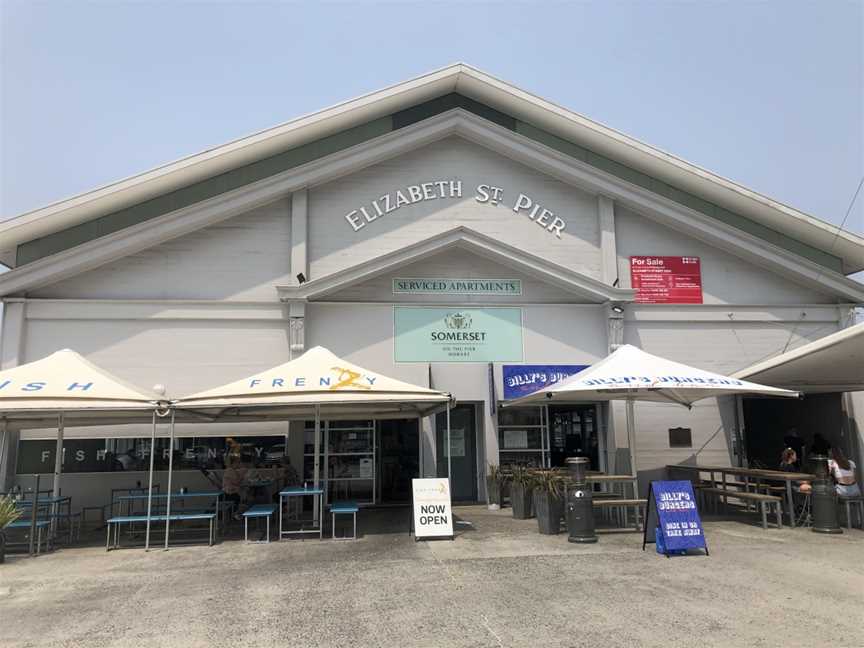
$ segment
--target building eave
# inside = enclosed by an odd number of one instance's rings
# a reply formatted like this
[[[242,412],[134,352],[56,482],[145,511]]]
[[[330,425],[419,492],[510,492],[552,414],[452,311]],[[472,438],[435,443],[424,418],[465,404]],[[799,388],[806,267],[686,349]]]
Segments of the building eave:
[[[0,263],[15,265],[15,249],[17,245],[137,203],[262,158],[327,136],[451,92],[458,92],[569,141],[576,143],[686,191],[690,191],[725,208],[841,258],[847,275],[864,269],[864,238],[796,210],[665,152],[520,89],[465,64],[457,63],[418,77],[299,118],[105,186],[24,214],[0,223]]]

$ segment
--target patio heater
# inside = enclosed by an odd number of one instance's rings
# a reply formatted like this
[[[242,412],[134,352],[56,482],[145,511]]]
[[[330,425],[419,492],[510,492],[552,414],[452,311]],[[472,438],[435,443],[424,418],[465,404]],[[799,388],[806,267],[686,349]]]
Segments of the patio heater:
[[[817,533],[838,534],[843,532],[839,524],[838,511],[838,503],[836,491],[828,473],[828,456],[812,455],[809,458],[811,466],[811,471],[815,476],[812,485],[811,495],[812,531]]]
[[[568,486],[566,496],[566,518],[569,535],[568,541],[575,543],[594,543],[598,541],[595,532],[591,486],[587,482],[586,472],[590,460],[586,457],[573,457],[566,460],[569,469],[571,482]]]

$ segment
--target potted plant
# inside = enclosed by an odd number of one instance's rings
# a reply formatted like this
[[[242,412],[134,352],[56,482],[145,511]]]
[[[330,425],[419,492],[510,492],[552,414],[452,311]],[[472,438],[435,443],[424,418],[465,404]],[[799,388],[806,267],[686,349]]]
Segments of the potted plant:
[[[514,519],[529,519],[534,516],[533,501],[533,473],[527,468],[519,466],[514,466],[512,471],[510,495],[512,511],[512,515]]]
[[[548,470],[539,470],[534,473],[533,482],[533,498],[534,512],[538,521],[538,529],[541,534],[553,535],[559,533],[564,510],[564,485],[561,475],[554,471]]]
[[[0,499],[0,565],[5,561],[5,544],[6,540],[3,530],[20,516],[20,512],[16,505],[15,500],[10,496],[2,496]]]
[[[502,474],[500,468],[497,464],[488,464],[486,475],[487,504],[489,510],[499,510],[501,506],[501,496]]]

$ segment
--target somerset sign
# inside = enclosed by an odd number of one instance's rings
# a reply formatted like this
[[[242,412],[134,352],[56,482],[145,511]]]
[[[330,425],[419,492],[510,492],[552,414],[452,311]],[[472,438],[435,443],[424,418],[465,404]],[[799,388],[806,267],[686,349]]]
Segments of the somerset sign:
[[[522,285],[521,280],[513,279],[478,279],[456,278],[394,278],[393,283],[393,294],[435,294],[517,296],[522,295]]]
[[[463,181],[458,179],[447,179],[422,182],[397,189],[372,200],[367,204],[356,208],[345,214],[344,218],[356,233],[368,225],[395,212],[405,206],[431,201],[463,199]],[[493,206],[504,205],[516,214],[521,214],[560,239],[562,232],[566,226],[566,222],[536,199],[524,193],[513,192],[506,195],[503,188],[487,183],[480,183],[474,190],[473,198],[476,202]]]
[[[415,538],[453,538],[453,526],[449,478],[424,478],[422,479],[412,479],[413,511],[413,518]]]
[[[630,260],[631,268],[631,286],[636,292],[635,302],[640,303],[697,304],[703,303],[701,280],[701,267],[699,257],[651,256],[631,256]]]
[[[522,310],[515,307],[463,308],[416,307],[398,306],[394,308],[394,353],[396,362],[520,362],[523,358],[522,323]]]

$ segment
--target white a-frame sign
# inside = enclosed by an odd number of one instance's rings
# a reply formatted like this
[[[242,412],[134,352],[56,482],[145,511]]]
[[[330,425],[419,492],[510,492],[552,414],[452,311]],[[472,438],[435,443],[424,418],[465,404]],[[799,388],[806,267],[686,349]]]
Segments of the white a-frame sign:
[[[449,478],[424,478],[412,480],[413,502],[413,515],[415,535],[415,539],[428,538],[453,538],[453,524]]]

